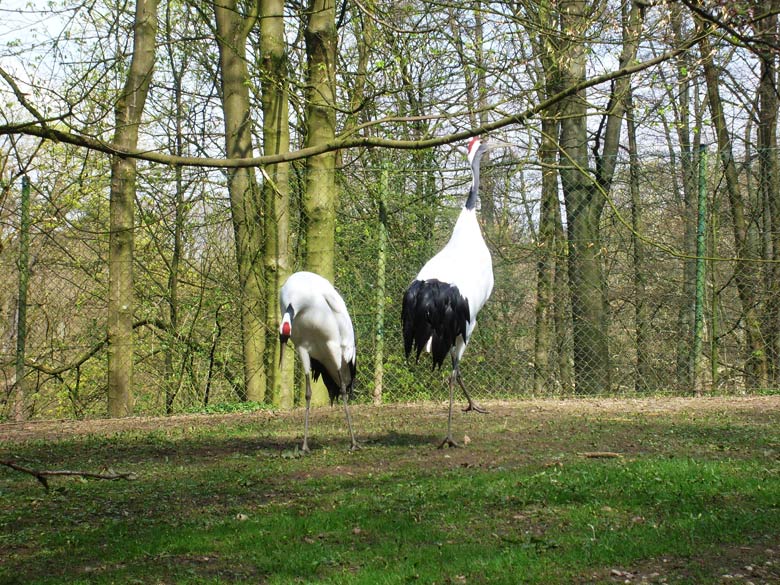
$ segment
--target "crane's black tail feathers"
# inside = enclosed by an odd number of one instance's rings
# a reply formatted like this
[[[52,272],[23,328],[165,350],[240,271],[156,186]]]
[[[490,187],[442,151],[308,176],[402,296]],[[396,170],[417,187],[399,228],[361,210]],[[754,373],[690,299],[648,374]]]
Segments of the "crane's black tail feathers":
[[[331,407],[341,394],[341,390],[339,382],[332,377],[327,371],[323,364],[314,358],[310,358],[312,375],[312,379],[316,382],[321,376],[328,391]],[[346,387],[348,397],[351,401],[354,398],[353,385],[356,373],[356,362],[350,363],[350,379]]]
[[[414,345],[417,360],[430,338],[432,340],[431,349],[434,369],[441,366],[446,356],[455,344],[457,336],[461,335],[467,342],[467,325],[470,319],[468,300],[462,296],[457,286],[434,279],[422,281],[414,280],[404,295],[402,309],[403,333],[405,354],[407,359]]]

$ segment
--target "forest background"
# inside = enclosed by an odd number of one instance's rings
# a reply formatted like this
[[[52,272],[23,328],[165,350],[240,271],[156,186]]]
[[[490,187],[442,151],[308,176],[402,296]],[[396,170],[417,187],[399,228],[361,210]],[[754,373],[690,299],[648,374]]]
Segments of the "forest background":
[[[308,0],[95,2],[4,2],[0,9],[0,262],[0,418],[15,419],[168,413],[257,407],[290,408],[301,398],[292,352],[278,365],[278,288],[294,269],[315,270],[334,281],[350,308],[358,340],[357,400],[378,402],[444,398],[444,373],[405,360],[400,339],[400,296],[421,266],[447,239],[469,185],[464,145],[474,134],[508,144],[483,159],[480,218],[494,261],[496,283],[461,368],[476,397],[774,392],[780,376],[780,195],[777,154],[778,0],[750,2],[638,1],[399,2]]]

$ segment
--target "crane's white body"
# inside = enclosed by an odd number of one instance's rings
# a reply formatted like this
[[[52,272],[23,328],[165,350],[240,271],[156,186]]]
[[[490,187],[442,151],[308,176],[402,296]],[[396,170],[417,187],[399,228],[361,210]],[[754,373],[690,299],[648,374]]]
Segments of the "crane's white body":
[[[447,244],[423,266],[415,279],[422,281],[434,279],[454,285],[468,302],[470,319],[467,326],[467,338],[470,336],[477,323],[477,315],[492,293],[494,282],[492,267],[492,258],[483,238],[475,210],[463,208],[454,227],[453,232]],[[458,360],[465,349],[465,342],[460,336],[456,348]]]
[[[306,409],[303,451],[308,451],[308,427],[311,393],[311,375],[313,370],[315,381],[320,374],[329,392],[332,403],[339,394],[342,398],[354,450],[358,446],[353,433],[347,402],[354,380],[356,353],[354,329],[344,300],[329,281],[318,274],[304,271],[292,274],[280,289],[280,306],[282,313],[280,328],[280,339],[283,349],[287,339],[291,339],[301,360],[306,380]]]
[[[299,355],[305,372],[311,371],[311,357],[323,364],[332,379],[341,385],[347,386],[351,383],[350,364],[354,365],[356,357],[354,329],[344,300],[327,279],[315,273],[302,271],[292,274],[282,287],[280,293],[280,306],[284,312],[290,304],[294,309],[294,318],[295,326],[291,328],[290,337]]]
[[[448,353],[452,359],[452,372],[449,379],[450,396],[447,436],[440,446],[458,446],[452,437],[452,419],[453,389],[457,381],[469,402],[467,410],[483,411],[470,397],[460,375],[459,364],[477,322],[477,315],[491,295],[494,283],[491,256],[483,237],[476,213],[479,185],[480,158],[489,147],[476,136],[468,145],[468,159],[471,164],[472,182],[468,197],[454,227],[448,243],[424,265],[403,296],[402,317],[405,352],[408,357],[412,349],[416,347],[418,359],[422,349],[432,354],[434,368],[440,366]]]

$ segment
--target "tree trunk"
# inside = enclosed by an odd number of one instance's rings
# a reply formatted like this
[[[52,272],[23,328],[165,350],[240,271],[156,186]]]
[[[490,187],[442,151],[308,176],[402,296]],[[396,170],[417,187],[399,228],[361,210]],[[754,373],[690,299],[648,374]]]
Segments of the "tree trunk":
[[[604,202],[595,180],[589,173],[587,119],[587,105],[585,92],[581,91],[561,101],[560,175],[566,208],[569,250],[569,280],[572,299],[573,350],[576,390],[580,394],[608,393],[610,387],[610,366],[607,330],[608,318],[605,284],[602,267],[599,223]],[[564,85],[569,86],[585,80],[586,47],[584,40],[574,40],[558,61]],[[581,31],[584,23],[584,3],[580,0],[568,0],[562,5],[561,26],[566,31]]]
[[[537,295],[535,309],[534,372],[534,390],[542,393],[549,384],[557,384],[564,393],[573,390],[573,380],[569,326],[571,319],[568,303],[569,294],[564,260],[568,255],[568,247],[563,229],[559,197],[559,170],[557,166],[561,130],[559,105],[555,105],[543,116],[539,155],[542,163],[542,187],[537,265]],[[529,30],[534,47],[542,66],[539,75],[543,78],[538,93],[539,100],[544,100],[558,93],[563,87],[559,62],[563,50],[559,33],[560,15],[557,4],[544,0],[527,4],[527,9],[535,21]],[[550,362],[553,356],[557,359],[556,363]]]
[[[134,204],[136,185],[136,159],[113,156],[111,170],[109,256],[109,290],[107,327],[108,345],[108,415],[114,417],[131,415],[133,407],[133,314],[134,306],[133,283],[134,221]],[[137,0],[135,16],[133,53],[127,78],[115,108],[116,126],[113,144],[120,149],[132,150],[137,146],[139,126],[148,92],[155,60],[155,45],[158,22],[157,15],[158,0]]]
[[[629,187],[631,204],[632,250],[633,275],[635,306],[634,315],[636,367],[634,388],[637,393],[644,393],[650,389],[650,381],[652,373],[648,344],[650,328],[649,312],[646,297],[645,256],[644,241],[639,237],[644,231],[644,223],[642,217],[642,206],[640,194],[639,173],[639,162],[633,104],[629,93],[626,115],[629,156]]]
[[[575,383],[575,375],[573,369],[573,347],[571,327],[570,294],[567,275],[568,244],[564,230],[560,205],[555,207],[555,251],[556,265],[553,277],[553,320],[555,324],[555,344],[557,360],[557,374],[558,382],[564,394],[570,394],[574,391]]]
[[[306,147],[318,145],[332,141],[335,136],[336,113],[335,104],[335,69],[337,40],[334,0],[311,0],[307,8],[305,35],[307,58],[306,116]],[[335,212],[337,197],[335,169],[336,152],[330,152],[308,158],[307,163],[304,198],[306,251],[305,265],[307,269],[333,282],[335,275],[334,259],[335,251]],[[327,404],[329,395],[321,381],[312,387],[313,393],[312,402],[316,404]]]
[[[569,249],[569,280],[572,298],[573,350],[576,391],[581,394],[609,393],[611,385],[608,333],[608,312],[605,283],[602,266],[599,224],[602,206],[595,188],[584,181],[574,179],[570,171],[562,171],[562,182],[566,200]],[[571,154],[577,147],[565,137],[562,141],[564,151]],[[570,132],[564,131],[564,136]]]
[[[27,335],[27,302],[30,272],[29,259],[30,211],[30,182],[27,175],[23,175],[20,205],[20,222],[18,268],[19,273],[16,324],[15,392],[11,400],[11,409],[12,419],[17,422],[22,422],[29,417],[27,401],[28,395],[26,380],[25,356]]]
[[[167,414],[173,414],[173,404],[182,384],[182,374],[189,350],[182,357],[182,366],[177,370],[174,363],[179,335],[179,270],[183,249],[183,238],[185,218],[184,187],[183,170],[181,166],[174,168],[175,180],[175,187],[173,207],[173,226],[172,241],[173,245],[169,267],[167,298],[169,323],[168,342],[164,360],[165,370],[165,402]],[[172,44],[168,42],[169,64],[173,81],[172,85],[174,110],[172,114],[175,131],[173,138],[173,151],[178,156],[184,156],[183,135],[184,113],[182,80],[184,65],[178,66],[173,54]],[[165,25],[167,38],[172,39],[172,29],[170,4],[166,8]]]
[[[777,81],[778,72],[776,51],[774,47],[778,33],[778,21],[777,12],[780,5],[779,0],[768,0],[763,3],[763,17],[757,22],[757,36],[767,44],[759,45],[760,75],[758,93],[758,141],[759,163],[759,182],[761,199],[770,212],[765,224],[769,226],[770,240],[768,269],[769,273],[764,323],[764,336],[767,352],[768,381],[756,380],[760,388],[770,383],[776,387],[780,373],[778,362],[780,358],[780,275],[780,180],[778,174],[777,149],[777,112],[778,108]]]
[[[696,274],[695,278],[696,286],[694,320],[694,333],[691,354],[691,362],[693,366],[692,382],[694,394],[700,397],[704,390],[704,381],[702,376],[704,355],[702,350],[703,346],[705,286],[706,225],[707,211],[707,166],[706,145],[699,145],[699,174],[697,204],[696,260]]]
[[[249,168],[228,169],[228,185],[235,238],[240,294],[245,400],[263,402],[266,392],[266,378],[264,371],[266,296],[267,290],[263,272],[263,234],[262,199],[253,170]],[[222,101],[225,123],[226,157],[231,158],[245,158],[253,155],[249,91],[249,78],[246,61],[246,46],[247,36],[257,20],[257,13],[242,15],[238,9],[236,0],[221,0],[214,5],[217,28],[222,88]]]
[[[731,211],[732,227],[737,258],[743,259],[735,270],[734,278],[743,311],[745,331],[745,357],[746,383],[748,387],[765,387],[768,380],[768,372],[765,347],[762,341],[761,323],[755,304],[755,297],[757,289],[757,278],[751,274],[755,268],[745,261],[755,257],[756,244],[747,226],[739,180],[731,146],[731,142],[723,111],[718,84],[719,76],[713,60],[713,51],[707,37],[703,37],[700,44],[712,122],[717,138],[719,155],[723,168]]]
[[[697,190],[696,185],[697,155],[695,155],[693,146],[700,131],[698,119],[693,122],[693,132],[691,121],[691,77],[688,72],[694,67],[691,54],[685,53],[675,58],[675,66],[677,77],[676,84],[666,84],[676,90],[668,92],[670,100],[674,105],[675,116],[674,125],[677,131],[677,139],[680,151],[680,161],[683,179],[680,201],[682,209],[683,230],[683,251],[688,257],[682,259],[682,284],[677,316],[676,381],[679,390],[685,392],[691,389],[693,369],[690,348],[694,333],[694,306],[696,266],[695,256],[696,244]],[[683,13],[681,5],[673,4],[669,6],[670,14],[670,22],[675,42],[683,42]],[[670,152],[674,147],[670,143]]]
[[[267,369],[268,373],[268,388],[274,405],[281,408],[290,408],[294,405],[293,374],[294,354],[289,352],[280,368],[280,347],[278,340],[280,313],[278,292],[291,271],[291,264],[289,215],[290,191],[289,162],[266,166],[263,194],[266,221],[265,246],[265,269],[268,288],[267,311],[269,326],[266,344],[268,349]],[[264,155],[290,152],[288,62],[285,43],[284,0],[272,0],[261,3],[260,36],[260,49],[264,74],[261,79],[263,118]]]
[[[382,176],[379,189],[378,214],[377,276],[376,293],[375,320],[374,384],[373,393],[373,403],[377,405],[382,404],[384,367],[384,337],[385,315],[386,281],[387,222],[387,203],[389,186],[388,170],[386,166],[382,171]]]
[[[558,176],[556,171],[557,147],[556,138],[559,134],[559,121],[554,116],[556,112],[548,112],[546,117],[542,119],[542,132],[539,157],[542,165],[542,184],[539,223],[539,240],[537,244],[537,295],[535,307],[534,378],[534,393],[541,394],[552,389],[554,379],[551,359],[555,354],[554,347],[555,335],[554,304],[562,301],[554,297],[554,284],[558,261],[556,255],[556,224],[559,220]]]
[[[566,205],[569,248],[569,277],[572,296],[572,310],[576,391],[587,394],[609,392],[611,387],[611,372],[608,337],[608,322],[609,312],[606,283],[603,271],[602,249],[599,224],[606,198],[610,191],[617,160],[621,127],[631,80],[629,76],[614,80],[610,100],[593,149],[596,162],[595,172],[589,172],[587,113],[587,104],[584,90],[561,102],[561,178]],[[580,0],[567,0],[561,7],[561,25],[563,30],[575,37],[558,59],[564,85],[569,86],[585,81],[588,41],[576,38],[577,33],[584,34],[588,24],[585,14],[586,4]],[[643,20],[643,10],[633,4],[624,14],[624,35],[619,67],[626,67],[635,59]],[[602,151],[598,151],[599,144],[603,144]]]

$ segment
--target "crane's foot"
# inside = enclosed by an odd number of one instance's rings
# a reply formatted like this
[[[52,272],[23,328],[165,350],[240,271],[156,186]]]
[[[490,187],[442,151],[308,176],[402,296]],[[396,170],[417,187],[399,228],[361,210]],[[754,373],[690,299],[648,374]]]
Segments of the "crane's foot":
[[[350,452],[354,452],[355,451],[360,450],[363,448],[361,444],[356,441],[353,441],[350,447]]]
[[[309,454],[310,452],[310,450],[306,441],[305,440],[301,448],[301,452],[304,454]]]
[[[463,409],[463,412],[467,412],[472,411],[479,413],[486,414],[489,412],[487,410],[481,407],[473,401],[469,401],[469,403],[467,407]]]
[[[460,446],[458,443],[453,440],[451,436],[447,436],[438,447],[438,449],[443,449],[445,445],[446,445],[451,448],[459,448]]]

